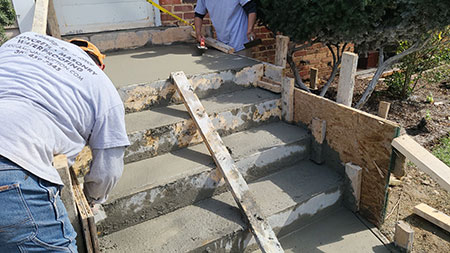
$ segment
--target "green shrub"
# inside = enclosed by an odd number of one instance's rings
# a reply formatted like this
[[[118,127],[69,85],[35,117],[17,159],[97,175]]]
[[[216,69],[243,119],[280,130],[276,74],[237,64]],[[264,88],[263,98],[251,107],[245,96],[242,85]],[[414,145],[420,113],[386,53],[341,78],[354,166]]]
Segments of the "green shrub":
[[[439,144],[434,148],[432,153],[439,159],[449,166],[450,166],[450,136],[449,136],[442,139],[441,140]]]
[[[0,0],[0,45],[3,44],[6,40],[5,32],[4,27],[10,25],[12,25],[15,21],[15,13],[12,5],[10,0]]]
[[[388,92],[395,97],[401,99],[406,99],[412,94],[416,88],[419,81],[423,78],[429,83],[438,83],[449,78],[450,71],[446,65],[450,64],[450,49],[449,45],[450,39],[450,27],[447,27],[442,31],[435,32],[432,36],[427,47],[403,57],[398,65],[402,73],[397,73],[388,78],[386,82],[388,88]],[[401,53],[411,47],[411,43],[407,41],[401,41],[398,46],[397,53]],[[443,68],[439,68],[439,66],[444,66]]]

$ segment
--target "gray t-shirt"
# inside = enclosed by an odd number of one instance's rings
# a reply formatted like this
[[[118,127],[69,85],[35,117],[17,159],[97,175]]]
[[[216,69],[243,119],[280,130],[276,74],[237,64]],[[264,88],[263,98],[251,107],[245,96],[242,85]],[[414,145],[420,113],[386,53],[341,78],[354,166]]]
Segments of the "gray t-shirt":
[[[44,35],[28,32],[17,36],[0,47],[0,154],[39,177],[57,184],[63,184],[57,172],[52,166],[53,156],[57,154],[67,154],[70,165],[84,146],[88,144],[94,149],[104,149],[127,146],[129,143],[125,129],[123,104],[115,88],[109,79],[84,51],[75,45]]]

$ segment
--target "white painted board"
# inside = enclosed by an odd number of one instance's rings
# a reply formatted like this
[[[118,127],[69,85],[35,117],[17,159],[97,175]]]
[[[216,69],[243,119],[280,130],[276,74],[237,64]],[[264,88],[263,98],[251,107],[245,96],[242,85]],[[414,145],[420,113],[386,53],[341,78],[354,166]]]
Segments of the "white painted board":
[[[62,35],[87,33],[94,32],[136,28],[156,26],[161,26],[159,10],[153,7],[151,4],[144,0],[59,0],[54,2],[55,10]],[[157,0],[156,3],[160,2]]]

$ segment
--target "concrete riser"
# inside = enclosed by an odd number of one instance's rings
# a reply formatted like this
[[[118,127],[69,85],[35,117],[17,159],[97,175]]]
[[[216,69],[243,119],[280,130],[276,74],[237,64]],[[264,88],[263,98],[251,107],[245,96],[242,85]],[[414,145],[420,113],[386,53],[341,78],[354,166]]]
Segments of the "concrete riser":
[[[215,195],[226,191],[224,181],[220,179],[212,164],[209,166],[204,166],[201,173],[177,179],[171,183],[155,187],[118,199],[111,203],[104,205],[108,218],[98,225],[98,230],[104,234],[108,234],[142,222],[170,212],[182,207],[193,204],[201,200],[209,198]],[[254,154],[236,161],[236,166],[248,182],[255,180],[280,170],[297,162],[305,159],[309,156],[310,148],[310,138],[305,138],[298,141],[287,145],[275,147]]]
[[[213,73],[193,75],[188,77],[191,83],[195,93],[200,99],[216,95],[240,90],[245,88],[254,87],[254,84],[263,76],[264,68],[263,64],[256,65],[236,70],[229,70]],[[147,110],[155,106],[162,106],[170,104],[180,104],[184,102],[176,92],[176,88],[170,80],[160,80],[145,84],[132,85],[118,89],[118,91],[124,103],[125,109],[127,113]]]
[[[342,206],[342,191],[341,187],[335,187],[334,189],[330,189],[328,192],[319,194],[304,202],[290,207],[267,218],[278,238],[305,226],[318,219],[333,212]],[[208,242],[189,252],[201,253],[208,252],[252,252],[258,249],[259,247],[248,228],[238,230],[212,242]]]
[[[148,129],[127,134],[131,144],[126,150],[124,159],[125,163],[137,161],[152,157],[202,142],[202,139],[195,125],[191,119],[187,119],[169,125],[163,126],[153,129]],[[217,113],[209,116],[212,121],[215,128],[221,136],[228,135],[237,132],[252,128],[261,124],[280,120],[281,112],[281,101],[278,99],[259,103],[255,105],[250,105],[228,111]]]

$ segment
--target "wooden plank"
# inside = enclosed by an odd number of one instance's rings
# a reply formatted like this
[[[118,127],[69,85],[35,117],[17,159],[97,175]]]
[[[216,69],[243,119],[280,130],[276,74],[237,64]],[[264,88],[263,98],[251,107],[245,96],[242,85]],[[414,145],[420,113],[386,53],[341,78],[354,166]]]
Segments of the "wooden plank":
[[[378,116],[382,117],[382,118],[386,119],[388,115],[390,107],[391,104],[389,102],[381,101],[379,105],[378,112]]]
[[[76,205],[72,182],[70,172],[68,165],[67,156],[63,155],[54,156],[53,165],[57,170],[63,182],[64,186],[61,191],[60,197],[67,211],[68,217],[73,227],[77,234],[77,246],[80,253],[85,252],[84,247],[84,240],[81,236],[82,234],[82,230],[80,222],[79,222],[77,206]]]
[[[54,0],[49,0],[48,15],[48,21],[47,19],[48,25],[48,29],[50,33],[50,35],[56,38],[61,39],[61,35],[57,18],[54,6]]]
[[[80,223],[81,221],[83,231],[83,235],[85,240],[87,252],[90,253],[95,253],[100,252],[99,250],[97,230],[96,227],[92,228],[95,224],[94,219],[94,215],[91,209],[82,189],[73,170],[71,170],[72,181],[73,185],[73,190],[75,195],[75,199],[79,213]],[[90,231],[93,229],[94,231]]]
[[[33,22],[31,31],[36,33],[45,34],[46,34],[47,24],[47,18],[48,12],[49,0],[36,0],[35,7]]]
[[[282,87],[280,85],[276,85],[271,83],[260,80],[257,81],[257,86],[264,89],[268,90],[275,93],[281,93]]]
[[[440,227],[448,232],[450,232],[450,217],[447,215],[423,203],[420,204],[414,207],[414,213],[419,216],[423,218]]]
[[[350,181],[350,185],[352,189],[352,194],[354,198],[354,203],[350,202],[355,205],[351,207],[353,212],[355,212],[359,211],[361,193],[362,173],[362,168],[359,166],[355,165],[350,162],[345,164],[345,172],[347,176]]]
[[[414,231],[408,224],[403,221],[398,221],[395,227],[394,243],[399,247],[403,248],[405,252],[410,252],[412,251],[414,236]]]
[[[223,176],[226,181],[237,204],[249,222],[249,227],[261,249],[264,252],[284,252],[276,236],[267,220],[263,215],[252,195],[247,184],[241,174],[236,167],[234,161],[228,151],[219,135],[215,129],[203,106],[200,102],[198,98],[193,92],[193,88],[183,72],[173,72],[171,76],[179,93],[183,99],[186,107],[200,132],[204,141]]]
[[[223,43],[213,38],[209,37],[205,37],[205,43],[208,47],[212,47],[217,49],[218,50],[228,54],[232,54],[236,51],[235,50],[234,48]],[[192,31],[191,34],[195,39],[196,37],[195,31]]]
[[[403,135],[396,138],[392,141],[392,146],[409,160],[415,164],[419,169],[426,173],[436,181],[439,185],[445,189],[450,192],[450,168],[445,164],[420,145],[407,135]]]
[[[289,37],[281,35],[277,35],[276,38],[276,45],[275,60],[275,64],[284,68],[286,66],[288,49],[289,39],[290,41]]]

